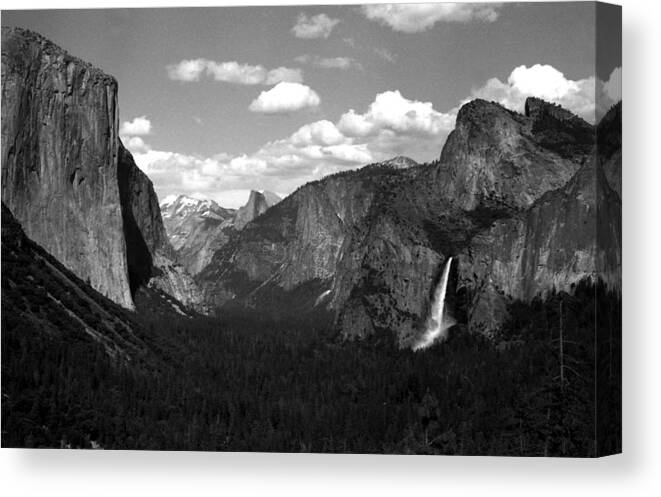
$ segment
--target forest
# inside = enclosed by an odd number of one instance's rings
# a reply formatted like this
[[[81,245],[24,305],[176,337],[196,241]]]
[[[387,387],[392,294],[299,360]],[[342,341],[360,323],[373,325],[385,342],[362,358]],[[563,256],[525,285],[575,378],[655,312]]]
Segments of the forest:
[[[37,331],[2,300],[2,446],[170,450],[557,456],[592,456],[620,450],[621,299],[600,285],[583,282],[570,294],[552,294],[528,304],[512,302],[509,321],[496,336],[488,338],[455,326],[447,340],[419,352],[399,349],[386,333],[358,341],[341,341],[333,332],[325,316],[307,316],[299,320],[262,318],[255,312],[236,311],[217,319],[146,315],[139,318],[144,340],[156,344],[149,361],[130,361],[110,357],[98,343],[72,328],[64,338]]]

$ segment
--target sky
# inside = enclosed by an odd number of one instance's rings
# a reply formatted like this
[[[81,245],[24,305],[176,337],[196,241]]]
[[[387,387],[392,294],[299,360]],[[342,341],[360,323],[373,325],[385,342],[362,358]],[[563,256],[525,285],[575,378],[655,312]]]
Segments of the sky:
[[[460,105],[476,97],[492,100],[520,112],[526,97],[533,95],[557,102],[592,122],[621,97],[621,50],[614,16],[597,14],[592,2],[481,4],[462,3],[325,6],[305,6],[2,11],[2,24],[35,30],[78,57],[114,76],[119,82],[120,136],[140,167],[152,180],[159,198],[179,194],[212,199],[229,208],[246,202],[249,190],[270,190],[285,196],[306,182],[340,171],[406,154],[420,163],[438,158]],[[595,38],[606,48],[596,52]]]

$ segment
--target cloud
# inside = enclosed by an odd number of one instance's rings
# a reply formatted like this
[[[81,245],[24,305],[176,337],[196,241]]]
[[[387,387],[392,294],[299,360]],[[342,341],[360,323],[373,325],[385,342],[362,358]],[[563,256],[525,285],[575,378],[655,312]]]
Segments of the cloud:
[[[399,134],[410,135],[424,135],[431,136],[449,132],[454,124],[454,115],[441,113],[435,110],[430,102],[413,101],[403,97],[399,91],[387,91],[377,95],[374,101],[369,107],[367,112],[363,114],[358,114],[352,109],[341,116],[338,126],[341,131],[349,136],[367,136],[380,130],[387,129]]]
[[[488,80],[450,110],[442,112],[434,108],[432,103],[412,98],[395,89],[376,94],[372,102],[361,109],[349,109],[335,120],[323,119],[305,124],[287,136],[267,142],[256,150],[238,155],[217,154],[211,158],[150,149],[142,140],[129,141],[137,164],[150,176],[160,197],[179,193],[202,195],[222,202],[226,192],[260,189],[289,193],[304,183],[338,172],[389,159],[396,155],[406,155],[422,163],[438,158],[448,134],[454,126],[459,105],[477,97],[496,101],[513,110],[522,112],[526,96],[534,95],[558,103],[588,119],[599,116],[619,99],[621,68],[616,68],[605,82],[593,77],[571,80],[551,66],[537,65],[530,67],[520,66],[513,69],[505,81],[494,78]],[[289,108],[293,99],[287,90],[277,97],[275,90],[279,86],[292,85],[309,89],[302,84],[280,83],[270,90],[262,92],[260,105],[274,109]],[[307,91],[293,91],[302,102]],[[602,98],[597,98],[599,108],[595,108],[595,89]]]
[[[305,55],[302,55],[295,58],[296,61],[302,64],[311,64],[324,69],[336,69],[347,70],[353,67],[360,69],[362,69],[361,64],[355,61],[353,58],[340,56],[327,58],[325,57]]]
[[[530,96],[535,96],[560,105],[578,115],[589,122],[594,122],[599,119],[608,108],[619,99],[608,94],[609,90],[614,96],[617,92],[617,79],[620,69],[616,69],[611,76],[611,81],[605,83],[592,76],[583,79],[573,80],[566,78],[564,74],[550,65],[537,64],[530,67],[524,65],[516,67],[510,74],[505,83],[497,78],[491,78],[481,87],[472,92],[471,98],[482,98],[488,100],[495,101],[512,110],[523,112],[525,99]],[[600,98],[594,98],[596,90]]]
[[[207,59],[195,59],[193,60],[183,60],[176,64],[171,64],[166,67],[169,79],[189,82],[198,81],[206,69],[207,65]]]
[[[253,112],[270,113],[280,113],[293,112],[308,108],[312,108],[317,107],[320,103],[320,99],[316,92],[309,87],[305,85],[298,83],[281,82],[269,90],[261,92],[259,96],[250,104],[249,109]]]
[[[362,113],[351,110],[344,114],[335,122],[324,119],[305,124],[286,137],[270,141],[251,153],[232,156],[221,154],[211,157],[202,157],[148,149],[136,150],[134,157],[138,165],[151,178],[160,197],[172,194],[202,195],[223,202],[224,192],[251,189],[261,189],[289,193],[302,184],[333,173],[388,159],[396,155],[408,155],[419,161],[432,160],[440,154],[441,147],[454,121],[454,116],[436,111],[430,103],[406,98],[398,91],[388,91],[376,95],[374,100]]]
[[[459,3],[428,3],[424,4],[375,4],[362,6],[362,12],[369,19],[390,27],[396,31],[411,33],[424,31],[431,28],[438,22],[461,22],[465,23],[471,21],[494,22],[498,17],[499,4]]]
[[[201,58],[192,60],[183,60],[176,64],[167,65],[168,77],[173,80],[187,82],[193,82],[198,81],[204,76],[216,81],[244,85],[272,85],[281,82],[294,82],[299,83],[303,81],[303,74],[300,69],[281,67],[269,70],[260,65],[241,64],[235,61],[219,62]]]
[[[149,119],[145,116],[135,117],[132,121],[124,121],[120,127],[119,135],[146,135],[150,134],[151,130],[151,123]]]
[[[328,38],[335,27],[340,21],[336,19],[331,18],[325,14],[320,14],[309,17],[302,12],[298,17],[296,22],[291,31],[297,38],[308,39]]]
[[[143,153],[149,150],[149,146],[145,143],[141,137],[137,136],[131,137],[124,137],[122,141],[126,149],[127,149],[132,153]]]
[[[299,83],[303,83],[303,74],[301,69],[295,69],[284,67],[279,67],[269,71],[266,76],[265,83],[267,85],[274,85],[281,82]]]
[[[292,143],[297,146],[317,145],[328,146],[341,144],[347,141],[346,137],[340,132],[334,124],[327,120],[322,120],[310,124],[304,125],[292,135],[290,139]]]

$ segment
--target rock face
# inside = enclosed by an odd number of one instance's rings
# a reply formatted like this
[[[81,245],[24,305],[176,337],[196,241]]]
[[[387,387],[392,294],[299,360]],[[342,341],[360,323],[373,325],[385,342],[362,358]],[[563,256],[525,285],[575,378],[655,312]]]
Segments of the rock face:
[[[619,288],[621,284],[619,270],[621,263],[620,215],[621,208],[619,196],[611,190],[601,169],[592,157],[563,188],[546,194],[522,216],[498,221],[488,230],[478,235],[472,240],[470,248],[461,258],[458,271],[461,284],[466,286],[475,297],[469,318],[470,328],[490,330],[495,319],[501,318],[507,298],[527,301],[550,290],[569,291],[584,278],[595,280],[599,277],[613,288]]]
[[[279,201],[279,197],[271,192],[266,192],[262,193],[257,191],[251,190],[247,204],[239,208],[236,214],[233,224],[236,230],[242,230],[247,224],[265,212],[270,207]]]
[[[164,201],[160,206],[165,227],[178,259],[189,273],[194,276],[200,272],[210,261],[214,253],[226,244],[233,229],[233,222],[236,211],[220,207],[216,202],[209,200],[199,200],[181,195],[175,198]]]
[[[50,336],[63,337],[70,343],[75,340],[93,340],[101,344],[108,355],[121,360],[134,360],[147,352],[140,325],[135,320],[132,314],[103,296],[69,270],[40,246],[28,238],[7,207],[2,203],[2,309],[3,341],[8,330],[18,330],[22,333],[43,333]]]
[[[397,156],[389,160],[381,163],[382,166],[389,167],[397,169],[407,169],[414,166],[418,165],[414,160],[404,156]]]
[[[127,259],[118,184],[117,83],[113,78],[72,56],[39,35],[22,29],[2,28],[2,199],[23,226],[28,236],[44,247],[69,268],[103,294],[126,307],[133,307],[129,283]]]
[[[436,180],[441,186],[440,193],[446,197],[451,198],[463,209],[469,211],[481,206],[490,208],[494,206],[521,209],[527,208],[546,192],[562,187],[578,169],[581,160],[591,147],[592,131],[589,124],[574,116],[568,117],[568,112],[536,99],[528,99],[526,106],[527,115],[523,115],[510,111],[495,103],[475,100],[463,106],[458,113],[455,128],[449,136],[442,152]],[[565,144],[564,134],[579,140],[585,152],[574,157],[573,150],[567,152],[562,148]],[[569,129],[567,133],[559,133],[556,128]]]
[[[622,139],[621,135],[622,117],[622,103],[620,102],[609,110],[597,126],[597,138],[599,157],[601,163],[609,185],[621,198],[622,194]]]
[[[335,274],[343,245],[351,232],[366,215],[382,183],[403,173],[393,168],[383,168],[376,165],[366,167],[356,172],[336,174],[321,181],[308,183],[257,218],[234,236],[214,257],[210,264],[198,275],[198,279],[210,304],[216,307],[221,306],[230,300],[255,301],[257,293],[274,287],[288,292],[300,285],[311,282],[320,283],[317,293],[308,295],[313,303],[326,290]]]
[[[479,100],[467,104],[459,111],[456,128],[450,135],[437,163],[399,168],[374,165],[305,185],[245,228],[222,249],[198,278],[210,303],[216,307],[232,302],[248,306],[261,305],[279,291],[285,296],[305,287],[310,309],[318,305],[333,311],[338,328],[346,338],[384,331],[394,332],[402,345],[408,345],[420,333],[439,274],[447,257],[455,257],[449,291],[450,307],[456,307],[470,329],[489,333],[501,323],[511,299],[528,300],[553,289],[571,291],[574,284],[585,278],[599,278],[618,289],[621,247],[619,194],[611,187],[609,177],[616,178],[618,143],[605,153],[595,145],[595,128],[561,108],[536,99],[528,99],[525,116],[491,103]],[[617,135],[618,107],[602,121],[600,136]]]
[[[242,229],[249,223],[281,200],[276,194],[267,191],[261,192],[251,191],[247,204],[236,210],[223,208],[211,200],[200,200],[181,195],[177,197],[166,199],[161,205],[164,222],[170,241],[176,252],[177,258],[191,275],[196,276],[209,264],[214,254],[224,246],[235,232]]]
[[[170,295],[189,308],[205,313],[207,308],[203,303],[203,297],[192,277],[178,261],[176,253],[168,239],[162,218],[159,203],[151,181],[136,165],[131,154],[119,143],[119,182],[125,233],[127,246],[127,256],[132,294],[141,286],[147,285],[152,286]]]
[[[112,77],[73,57],[38,34],[22,29],[2,28],[2,198],[29,236],[99,292],[125,307],[133,309],[133,294],[140,285],[155,284],[187,305],[194,305],[202,299],[193,286],[185,290],[193,281],[174,260],[174,252],[168,242],[151,181],[137,168],[130,153],[125,150],[118,137],[117,83]]]

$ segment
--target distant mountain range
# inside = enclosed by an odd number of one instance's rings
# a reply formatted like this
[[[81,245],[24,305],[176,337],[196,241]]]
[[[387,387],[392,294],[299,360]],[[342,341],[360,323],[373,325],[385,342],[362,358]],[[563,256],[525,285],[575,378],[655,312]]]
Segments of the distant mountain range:
[[[523,115],[489,101],[475,100],[463,106],[438,160],[424,165],[403,156],[305,184],[283,200],[268,192],[252,191],[246,205],[237,210],[223,208],[213,201],[179,196],[159,204],[150,179],[138,168],[118,137],[117,81],[71,55],[39,35],[26,30],[2,28],[2,201],[8,210],[3,215],[3,254],[5,249],[5,223],[48,254],[74,276],[65,275],[74,301],[82,284],[94,289],[110,301],[130,310],[136,309],[136,296],[146,291],[173,312],[222,313],[237,306],[283,317],[325,310],[331,315],[337,332],[345,338],[391,333],[402,347],[410,345],[421,332],[444,261],[453,256],[448,293],[449,306],[464,329],[492,334],[506,318],[509,303],[529,300],[555,290],[570,292],[581,279],[601,280],[617,290],[621,279],[621,103],[613,108],[595,127],[566,110],[536,98],[527,99]],[[111,311],[99,326],[106,328],[125,319]],[[44,279],[63,278],[49,270],[42,273]],[[95,319],[81,323],[93,331]]]
[[[210,261],[214,253],[227,243],[231,234],[235,231],[243,229],[247,224],[267,210],[271,206],[280,201],[280,197],[271,192],[264,192],[250,191],[248,203],[237,210],[220,207],[217,203],[211,200],[201,200],[182,195],[164,200],[160,205],[165,228],[178,258],[190,274],[197,275]]]

